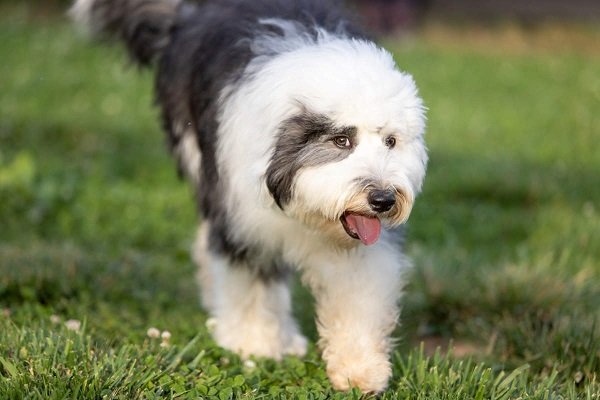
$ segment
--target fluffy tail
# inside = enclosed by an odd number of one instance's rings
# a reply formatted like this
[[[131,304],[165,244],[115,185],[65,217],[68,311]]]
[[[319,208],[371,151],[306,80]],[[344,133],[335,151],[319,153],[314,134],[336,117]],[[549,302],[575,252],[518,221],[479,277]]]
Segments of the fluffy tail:
[[[181,0],[76,0],[69,13],[72,18],[87,31],[95,35],[119,39],[124,42],[132,58],[141,65],[148,66],[158,57],[169,41],[171,29],[174,25],[177,13]]]

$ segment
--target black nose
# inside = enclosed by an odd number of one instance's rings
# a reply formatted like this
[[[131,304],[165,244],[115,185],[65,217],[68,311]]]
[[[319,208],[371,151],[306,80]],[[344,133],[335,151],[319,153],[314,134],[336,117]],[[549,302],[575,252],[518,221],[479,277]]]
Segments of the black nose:
[[[392,190],[372,190],[368,195],[368,201],[370,206],[373,211],[378,212],[385,212],[390,210],[394,206],[395,202],[395,192]]]

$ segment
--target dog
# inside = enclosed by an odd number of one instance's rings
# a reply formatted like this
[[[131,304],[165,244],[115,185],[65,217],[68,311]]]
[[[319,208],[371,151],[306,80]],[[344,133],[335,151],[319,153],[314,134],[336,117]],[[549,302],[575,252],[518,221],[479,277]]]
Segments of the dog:
[[[307,343],[292,315],[288,278],[295,269],[315,296],[319,345],[332,386],[339,391],[357,387],[364,392],[383,392],[391,375],[390,353],[394,343],[390,337],[399,316],[399,301],[409,262],[402,252],[403,230],[426,173],[425,109],[412,76],[399,70],[389,52],[376,45],[336,3],[323,0],[212,0],[196,3],[179,0],[76,0],[69,13],[93,34],[122,41],[136,63],[156,69],[156,96],[170,147],[181,173],[195,187],[201,219],[192,253],[197,266],[202,304],[214,319],[213,339],[221,346],[242,355],[280,359],[285,355],[305,355]]]

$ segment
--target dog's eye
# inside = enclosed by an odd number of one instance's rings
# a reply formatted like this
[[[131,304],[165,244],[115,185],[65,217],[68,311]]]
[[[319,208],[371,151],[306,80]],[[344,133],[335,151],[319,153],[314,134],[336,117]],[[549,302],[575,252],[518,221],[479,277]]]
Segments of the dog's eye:
[[[391,136],[389,136],[385,138],[384,143],[388,148],[392,149],[396,145],[396,141],[395,137]]]
[[[333,138],[333,141],[336,146],[340,148],[348,149],[352,147],[352,145],[350,139],[346,136],[337,136]]]

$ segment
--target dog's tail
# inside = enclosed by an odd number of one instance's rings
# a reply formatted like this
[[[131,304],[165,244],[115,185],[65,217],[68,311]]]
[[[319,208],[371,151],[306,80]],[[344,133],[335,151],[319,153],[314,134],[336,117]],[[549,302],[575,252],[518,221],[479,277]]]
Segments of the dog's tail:
[[[94,35],[120,40],[124,42],[132,58],[141,65],[146,66],[151,65],[158,57],[169,42],[172,29],[182,0],[76,0],[69,12],[70,16],[87,31]]]

